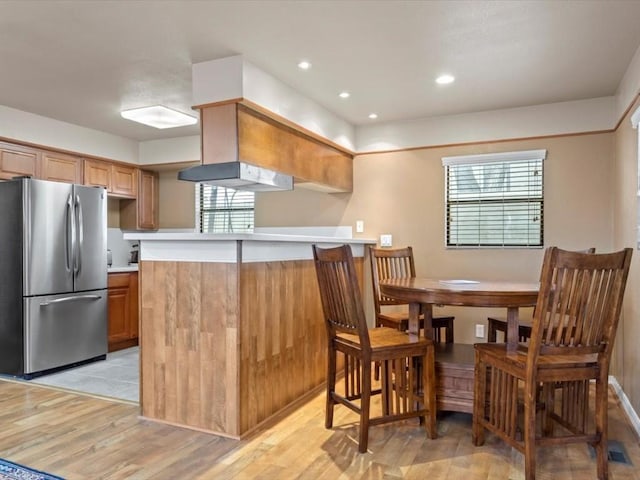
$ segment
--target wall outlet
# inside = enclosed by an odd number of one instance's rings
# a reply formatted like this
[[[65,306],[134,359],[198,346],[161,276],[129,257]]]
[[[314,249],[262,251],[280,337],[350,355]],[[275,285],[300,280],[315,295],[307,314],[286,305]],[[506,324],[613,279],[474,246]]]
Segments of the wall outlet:
[[[363,220],[357,220],[356,223],[356,233],[363,233],[364,231],[364,224]]]
[[[476,324],[475,327],[475,334],[476,338],[484,338],[485,334],[485,325],[483,324]]]
[[[380,235],[380,246],[383,247],[391,247],[392,245],[392,235],[390,234],[384,234]]]

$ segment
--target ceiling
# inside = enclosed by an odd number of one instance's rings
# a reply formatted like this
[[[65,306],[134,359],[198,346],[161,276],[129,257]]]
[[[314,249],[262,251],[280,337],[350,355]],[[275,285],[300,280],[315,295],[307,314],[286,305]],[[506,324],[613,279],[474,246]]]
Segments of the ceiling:
[[[191,64],[238,54],[354,125],[362,125],[600,97],[614,94],[640,42],[640,1],[346,1],[317,0],[301,1],[99,1],[0,0],[0,104],[137,140],[145,140],[198,134],[197,125],[161,131],[120,118],[119,110],[159,103],[191,114]],[[456,82],[445,87],[434,84],[435,77],[444,72],[454,74]],[[298,70],[297,63],[304,59],[313,63],[309,71]],[[352,94],[347,100],[337,96],[344,89]],[[367,117],[372,111],[380,116],[376,121]]]

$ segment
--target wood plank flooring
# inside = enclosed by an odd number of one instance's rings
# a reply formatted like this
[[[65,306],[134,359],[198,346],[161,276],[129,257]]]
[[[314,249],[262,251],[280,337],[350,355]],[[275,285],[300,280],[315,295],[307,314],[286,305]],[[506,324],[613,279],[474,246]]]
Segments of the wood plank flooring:
[[[336,407],[335,429],[324,429],[324,392],[275,424],[242,441],[232,440],[139,419],[137,405],[118,403],[34,385],[0,380],[0,457],[59,475],[69,480],[120,479],[142,480],[241,479],[283,480],[288,479],[414,479],[515,480],[523,478],[523,457],[490,434],[484,447],[472,447],[470,435],[471,416],[464,414],[443,414],[438,421],[439,439],[429,441],[416,420],[370,428],[369,454],[357,454],[357,416],[341,406]],[[586,444],[539,449],[537,479],[590,480],[595,478],[595,461],[590,457]],[[610,480],[640,480],[640,445],[614,395],[609,393],[610,437],[623,443],[633,466],[610,462]]]

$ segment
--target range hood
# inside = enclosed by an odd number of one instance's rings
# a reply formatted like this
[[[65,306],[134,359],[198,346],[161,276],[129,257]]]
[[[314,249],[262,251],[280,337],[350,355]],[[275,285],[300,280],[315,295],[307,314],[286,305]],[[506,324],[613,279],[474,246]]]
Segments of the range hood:
[[[258,192],[267,191],[281,191],[293,189],[293,177],[288,175],[240,161],[203,164],[181,170],[178,174],[178,179],[209,184],[228,188]]]

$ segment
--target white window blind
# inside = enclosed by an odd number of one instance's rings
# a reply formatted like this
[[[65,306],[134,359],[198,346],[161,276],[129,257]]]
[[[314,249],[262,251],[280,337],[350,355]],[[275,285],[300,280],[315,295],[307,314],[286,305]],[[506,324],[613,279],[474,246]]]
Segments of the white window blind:
[[[544,226],[543,169],[543,161],[546,156],[546,150],[536,150],[493,154],[447,157],[442,158],[445,169],[446,195],[446,247],[542,247]]]
[[[244,191],[209,185],[210,184],[198,183],[196,189],[196,213],[199,232],[205,233],[242,233],[253,232],[255,203],[254,192]]]

